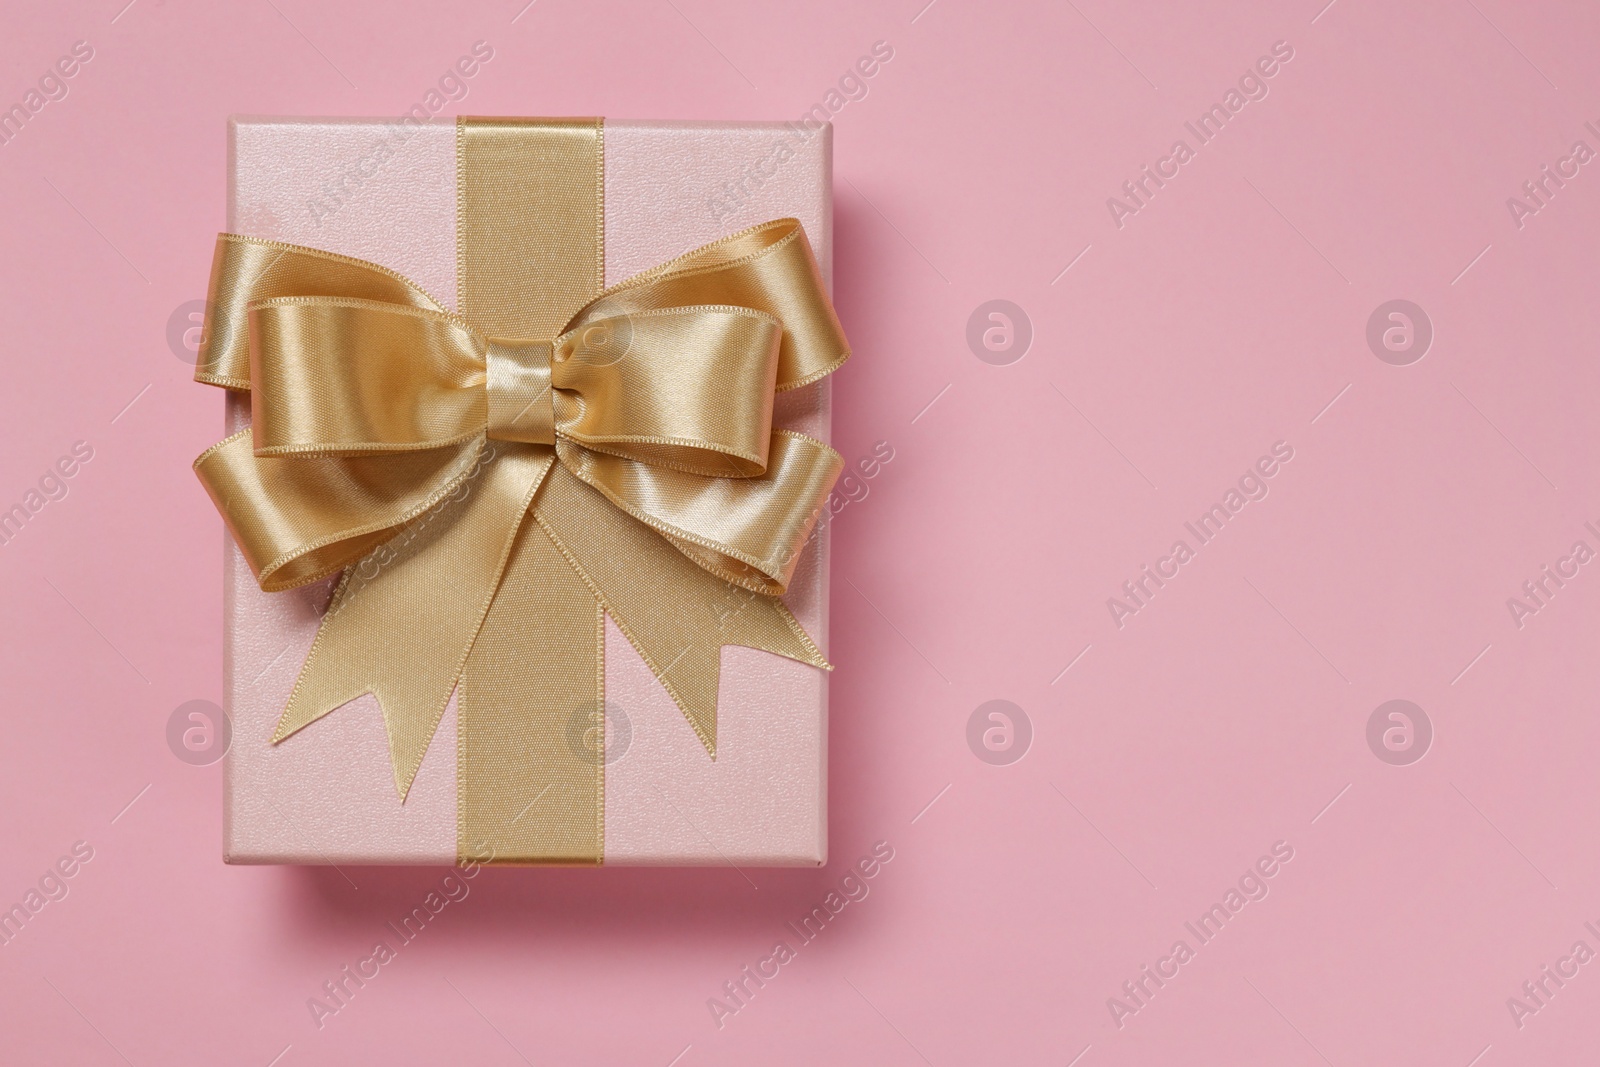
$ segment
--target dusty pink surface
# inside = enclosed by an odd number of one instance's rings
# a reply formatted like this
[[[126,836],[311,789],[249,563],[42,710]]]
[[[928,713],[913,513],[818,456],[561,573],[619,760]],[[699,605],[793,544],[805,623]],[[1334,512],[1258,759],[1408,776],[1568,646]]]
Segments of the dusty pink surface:
[[[0,902],[21,902],[63,856],[74,875],[0,950],[7,1064],[666,1064],[1539,1065],[1587,1062],[1600,1035],[1600,965],[1572,947],[1600,951],[1599,716],[1600,580],[1571,548],[1599,549],[1600,439],[1593,427],[1600,181],[1571,149],[1600,150],[1595,10],[1580,4],[1441,3],[980,4],[466,3],[213,5],[144,0],[11,9],[0,42],[0,103],[10,106],[84,39],[94,52],[0,151],[1,509],[21,502],[80,440],[94,451],[0,550],[0,664],[8,738],[0,750]],[[168,320],[202,295],[215,231],[224,228],[227,114],[403,114],[480,39],[495,52],[440,111],[795,120],[815,105],[834,112],[836,292],[858,356],[836,381],[833,440],[852,464],[885,440],[894,453],[835,519],[828,754],[830,863],[818,870],[484,871],[405,945],[387,926],[426,901],[446,869],[224,867],[220,765],[188,766],[167,747],[168,717],[189,700],[221,700],[222,530],[188,465],[220,432],[215,392],[193,384]],[[1434,328],[1429,351],[1406,366],[1377,358],[1366,334],[1374,310],[1397,298],[1420,304]],[[968,318],[994,298],[1021,305],[1034,334],[1023,359],[996,366],[968,348]],[[968,747],[968,718],[995,698],[1019,705],[1033,726],[1026,758],[996,766]],[[1294,453],[1208,543],[1187,530],[1281,440]],[[1392,752],[1366,734],[1375,709],[1400,698],[1428,715],[1430,749]],[[792,930],[882,840],[893,853],[817,939]],[[1219,135],[1188,130],[1267,56]],[[1244,880],[1237,912],[1206,942],[1188,930]],[[894,54],[839,97],[827,96],[880,39]],[[306,1001],[338,978],[353,992],[319,1027]],[[1118,628],[1106,601],[1142,578],[1145,603]],[[399,947],[359,989],[347,978],[383,939]]]
[[[225,762],[224,853],[234,863],[449,864],[456,858],[457,754],[452,701],[403,806],[395,795],[381,710],[372,696],[359,698],[278,746],[269,743],[331,594],[331,581],[280,594],[262,593],[231,540],[225,544],[225,692],[235,736]],[[751,650],[725,649],[719,705],[719,755],[713,762],[641,658],[613,623],[606,634],[607,701],[617,720],[606,769],[605,860],[607,864],[813,866],[826,860],[826,672]],[[456,288],[456,173],[454,125],[444,122],[406,130],[403,142],[382,120],[295,120],[242,116],[232,121],[230,230],[356,256],[396,269],[452,307]],[[800,217],[826,273],[831,271],[829,128],[799,136],[781,124],[618,123],[605,130],[606,277],[611,284],[741,228],[776,217]],[[807,549],[785,601],[825,649],[826,558],[832,528],[825,524]],[[708,212],[705,198],[683,192],[739,183],[744,159],[770,154],[781,142],[792,154],[727,211]],[[827,439],[830,382],[784,396],[777,417],[781,425]],[[227,430],[246,425],[248,404],[233,397]]]

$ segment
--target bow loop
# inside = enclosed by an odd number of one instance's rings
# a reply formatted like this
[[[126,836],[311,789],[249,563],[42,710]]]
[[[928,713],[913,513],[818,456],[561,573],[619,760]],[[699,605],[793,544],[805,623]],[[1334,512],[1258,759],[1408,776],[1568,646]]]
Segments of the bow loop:
[[[252,303],[248,308],[252,427],[258,456],[407,452],[459,444],[483,433],[488,414],[484,352],[487,342],[460,319],[446,313],[394,303],[347,297],[283,297]]]
[[[556,421],[563,439],[588,449],[709,478],[749,478],[765,472],[770,447],[773,399],[782,333],[781,324],[767,313],[730,305],[657,309],[587,320],[557,339],[552,381],[556,389]]]
[[[707,478],[685,471],[653,466],[557,441],[557,453],[564,468],[602,493],[612,504],[660,534],[697,565],[735,585],[773,597],[786,592],[804,545],[843,466],[842,456],[820,441],[782,429],[772,433],[768,468],[761,476],[746,478]]]
[[[635,315],[648,310],[709,305],[729,305],[764,312],[783,324],[775,389],[780,392],[811,384],[837,369],[849,356],[849,348],[831,302],[821,296],[826,290],[809,241],[797,218],[785,218],[764,223],[694,250],[610,288],[575,317],[572,325],[581,325],[595,309],[604,308],[613,315],[619,312]]]
[[[311,583],[355,563],[458,491],[479,467],[483,443],[476,439],[457,446],[391,455],[346,456],[326,455],[256,456],[247,429],[218,443],[195,460],[194,469],[227,524],[262,589],[271,593]]]
[[[232,390],[251,390],[248,312],[250,303],[280,297],[335,296],[370,300],[443,312],[445,307],[420,288],[396,272],[373,263],[312,248],[232,234],[219,234],[214,254],[202,340],[199,349],[194,380]]]
[[[563,467],[708,572],[749,590],[776,596],[786,589],[802,547],[843,464],[822,442],[772,428],[774,394],[825,376],[849,354],[799,222],[779,219],[706,246],[603,292],[550,340],[491,337],[399,275],[376,265],[298,246],[220,235],[198,380],[251,391],[252,428],[204,454],[195,465],[265,589],[291,588],[346,567],[455,492],[490,441],[554,449]]]

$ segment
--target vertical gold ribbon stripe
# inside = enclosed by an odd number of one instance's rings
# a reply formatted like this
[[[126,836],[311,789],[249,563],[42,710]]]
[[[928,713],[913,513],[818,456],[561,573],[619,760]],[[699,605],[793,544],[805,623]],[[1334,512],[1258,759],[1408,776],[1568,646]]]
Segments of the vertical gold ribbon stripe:
[[[604,715],[603,613],[596,599],[541,528],[525,515],[503,581],[461,675],[458,708],[458,850],[462,856],[492,853],[500,862],[598,864],[602,861],[604,764],[601,751],[569,745],[566,726],[572,717]],[[600,120],[458,119],[458,288],[461,314],[494,337],[526,339],[555,338],[568,320],[603,289],[603,158]],[[554,454],[550,445],[496,442],[510,452]]]
[[[462,118],[457,124],[457,261],[460,313],[489,335],[511,338],[554,338],[568,319],[604,288],[602,122],[598,119]]]

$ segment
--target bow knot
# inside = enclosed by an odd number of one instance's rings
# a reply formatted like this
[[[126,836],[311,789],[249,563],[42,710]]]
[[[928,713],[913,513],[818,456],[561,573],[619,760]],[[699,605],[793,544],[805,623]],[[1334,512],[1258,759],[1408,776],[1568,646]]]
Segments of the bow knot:
[[[570,346],[558,350],[555,341],[489,338],[486,351],[487,437],[494,439],[544,445],[556,444],[556,425],[551,381],[553,359],[558,358],[563,362],[570,356]]]

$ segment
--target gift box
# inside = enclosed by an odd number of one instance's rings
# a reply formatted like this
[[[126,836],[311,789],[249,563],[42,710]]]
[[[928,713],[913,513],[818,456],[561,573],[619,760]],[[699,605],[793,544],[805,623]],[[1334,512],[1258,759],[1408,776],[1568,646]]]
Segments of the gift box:
[[[198,379],[226,387],[227,440],[195,464],[232,529],[225,550],[225,699],[233,736],[225,761],[224,859],[233,864],[452,864],[819,865],[826,861],[827,619],[827,495],[830,371],[848,352],[826,353],[831,242],[831,127],[824,125],[492,119],[451,122],[237,117],[230,122],[228,230],[219,243]],[[428,490],[369,486],[367,470],[457,465],[422,507],[366,525],[386,526],[330,576],[314,542],[287,564],[268,547],[291,508],[275,498],[244,519],[240,499],[273,493],[278,470],[297,478],[320,462],[342,463],[317,506],[340,514],[341,537],[364,528],[344,511]],[[644,393],[670,407],[686,389],[745,390],[767,374],[772,455],[684,445],[673,431],[619,447],[603,406],[634,419]],[[413,334],[383,341],[393,322],[411,331],[451,331],[486,362],[466,386],[490,392],[487,443],[471,462],[429,458],[468,448],[453,437],[431,451],[441,387],[393,384],[419,356]],[[783,488],[789,477],[813,514],[790,500],[776,565],[716,544],[678,517],[692,512],[708,527],[741,519],[748,498]],[[523,515],[492,537],[470,541],[459,507],[487,508],[494,472],[553,450],[562,452]],[[449,660],[455,633],[417,635],[477,596],[486,604],[461,676],[434,697],[442,713],[408,690],[433,660]],[[452,538],[460,543],[402,610],[373,607],[386,582]],[[711,651],[662,633],[704,607],[704,571],[724,586]],[[818,298],[767,293],[743,274],[774,250],[793,259],[778,287],[807,288],[800,252],[813,256]],[[645,536],[628,551],[583,544],[609,502]],[[659,489],[703,457],[729,468],[685,504]],[[448,567],[476,567],[502,549],[512,558],[489,602]],[[567,340],[544,341],[600,291],[651,270],[655,281],[603,295]],[[731,352],[713,374],[687,355],[710,333]],[[308,461],[297,438],[343,437],[339,459]],[[716,284],[677,310],[657,291],[706,279]],[[742,405],[718,396],[691,401],[703,422]],[[755,640],[744,630],[788,617],[795,636]],[[503,339],[496,318],[536,322],[530,339]],[[587,394],[563,389],[586,358],[593,366]],[[538,583],[557,582],[563,555],[572,566],[559,598]],[[381,675],[372,679],[349,664],[369,652]],[[769,519],[756,516],[738,536],[766,536]],[[271,285],[293,263],[301,288]],[[627,378],[655,359],[652,385]],[[677,607],[677,580],[701,589]],[[315,689],[327,707],[294,710]],[[530,581],[517,561],[540,552]],[[351,276],[323,293],[325,272]],[[777,370],[749,370],[768,352]],[[659,494],[679,512],[652,512]],[[601,612],[581,608],[586,585]],[[579,662],[558,679],[553,661]]]

